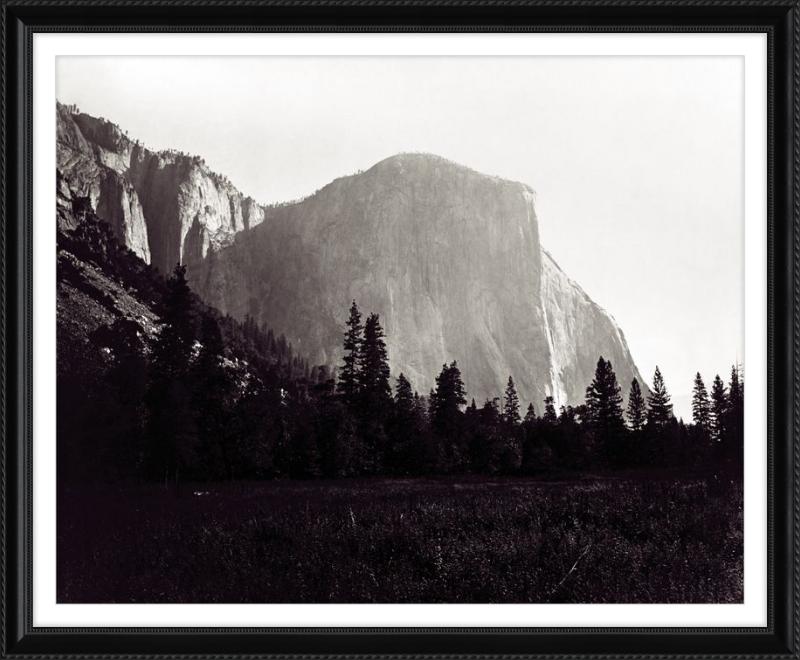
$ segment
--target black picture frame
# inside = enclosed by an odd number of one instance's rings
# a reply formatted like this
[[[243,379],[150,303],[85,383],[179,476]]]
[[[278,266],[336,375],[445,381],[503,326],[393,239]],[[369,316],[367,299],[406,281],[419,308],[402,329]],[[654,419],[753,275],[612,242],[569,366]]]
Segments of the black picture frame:
[[[2,280],[2,607],[2,656],[10,658],[146,656],[214,657],[257,656],[282,658],[377,656],[470,658],[521,655],[528,657],[570,656],[659,657],[797,658],[800,647],[800,588],[800,372],[800,2],[779,0],[508,0],[493,2],[481,0],[380,1],[252,0],[226,2],[214,0],[19,0],[2,2],[0,32],[2,36],[2,159],[0,177]],[[755,31],[768,34],[768,204],[769,238],[768,311],[769,428],[768,621],[767,628],[669,629],[356,629],[35,629],[32,618],[32,427],[35,422],[32,406],[32,39],[37,31],[171,31],[240,31],[392,32],[396,31],[719,32]]]

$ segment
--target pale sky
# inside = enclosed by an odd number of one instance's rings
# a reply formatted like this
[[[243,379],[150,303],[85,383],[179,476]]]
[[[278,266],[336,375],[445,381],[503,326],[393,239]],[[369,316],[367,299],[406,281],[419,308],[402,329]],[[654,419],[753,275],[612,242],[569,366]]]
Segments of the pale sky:
[[[727,380],[732,363],[743,361],[744,201],[743,58],[731,57],[59,57],[57,99],[112,121],[152,149],[171,148],[202,156],[213,170],[226,175],[241,191],[264,203],[302,197],[340,176],[362,170],[401,150],[435,153],[485,173],[527,183],[537,191],[541,241],[567,274],[618,321],[642,375],[649,381],[658,363],[680,416],[691,419],[688,397],[697,370],[709,386],[717,372]]]

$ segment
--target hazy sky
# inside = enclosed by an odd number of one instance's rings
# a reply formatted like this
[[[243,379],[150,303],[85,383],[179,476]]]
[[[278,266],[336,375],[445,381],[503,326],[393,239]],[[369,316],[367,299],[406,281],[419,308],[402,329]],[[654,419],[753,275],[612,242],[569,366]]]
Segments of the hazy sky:
[[[619,322],[637,364],[648,382],[658,363],[676,403],[676,413],[690,418],[687,396],[698,369],[708,385],[717,372],[727,378],[733,361],[743,362],[743,138],[743,59],[738,57],[186,57],[60,57],[58,61],[58,100],[111,120],[153,149],[172,148],[203,156],[211,168],[227,175],[236,187],[263,203],[305,196],[337,177],[363,169],[399,151],[430,151],[486,173],[528,183],[537,191],[541,240],[561,267]]]

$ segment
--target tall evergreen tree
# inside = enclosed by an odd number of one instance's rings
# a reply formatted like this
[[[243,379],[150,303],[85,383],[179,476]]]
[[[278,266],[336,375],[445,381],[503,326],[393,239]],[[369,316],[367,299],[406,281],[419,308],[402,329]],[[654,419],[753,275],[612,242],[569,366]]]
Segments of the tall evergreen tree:
[[[460,415],[461,407],[466,405],[466,393],[457,362],[453,361],[450,365],[443,365],[442,370],[436,378],[436,389],[431,391],[430,402],[431,421],[442,431],[447,431],[454,419]]]
[[[728,393],[729,413],[742,416],[743,410],[743,383],[740,375],[740,371],[738,365],[734,365],[731,370],[731,378],[730,380]]]
[[[414,409],[415,405],[414,391],[410,383],[403,373],[400,373],[397,380],[395,394],[395,403],[398,409],[405,411],[411,411]]]
[[[185,277],[186,267],[178,264],[167,284],[167,292],[161,306],[162,327],[154,347],[149,391],[147,396],[148,410],[148,433],[150,444],[149,454],[151,458],[150,473],[151,478],[177,485],[189,470],[195,457],[197,438],[196,418],[192,407],[188,374],[196,332],[196,314],[195,301]]]
[[[167,282],[167,291],[160,308],[162,327],[155,345],[153,353],[154,366],[157,371],[157,377],[162,379],[183,377],[187,374],[193,346],[197,333],[197,320],[195,302],[186,279],[186,266],[178,264],[174,270],[172,276]]]
[[[383,331],[377,314],[371,314],[365,323],[360,355],[360,371],[358,375],[358,384],[362,405],[362,410],[365,415],[374,420],[384,417],[387,413],[392,399],[389,381],[390,371]]]
[[[431,426],[442,441],[439,463],[445,472],[457,472],[465,470],[469,459],[467,441],[464,436],[463,429],[461,408],[466,405],[465,390],[460,371],[455,361],[448,365],[443,365],[442,371],[436,378],[436,389],[431,392],[429,410]]]
[[[698,371],[695,377],[693,390],[692,405],[692,412],[694,424],[705,433],[710,432],[711,414],[711,409],[707,390],[701,375]]]
[[[363,339],[363,327],[361,323],[361,315],[357,305],[354,300],[351,306],[343,343],[345,353],[344,358],[344,363],[341,368],[337,388],[351,407],[355,405],[358,394],[361,363],[361,350]]]
[[[389,422],[389,435],[391,446],[386,459],[386,470],[393,474],[422,474],[431,468],[425,419],[420,410],[419,399],[405,375],[401,373],[398,377],[396,385],[394,413]]]
[[[519,404],[519,399],[516,391],[514,382],[512,377],[510,375],[509,377],[505,393],[504,407],[503,416],[506,422],[512,425],[516,425],[520,423]]]
[[[635,377],[631,382],[628,400],[628,404],[626,412],[629,426],[634,431],[641,431],[644,426],[646,419],[646,408],[645,403],[638,380]]]
[[[610,464],[617,464],[621,450],[619,442],[625,438],[625,423],[623,418],[621,389],[618,384],[611,362],[604,360],[601,355],[597,363],[594,380],[586,390],[586,408],[589,424],[594,436]]]
[[[674,418],[671,398],[666,388],[663,377],[657,365],[654,375],[653,388],[648,398],[648,406],[647,423],[655,428],[660,428],[666,425]]]
[[[731,460],[735,460],[738,469],[742,468],[743,446],[744,398],[744,386],[740,374],[739,365],[732,366],[728,394],[728,403],[726,415],[726,426],[727,436],[725,446],[725,458]]]
[[[537,421],[537,417],[533,403],[530,403],[527,409],[526,414],[524,420],[525,424],[532,424]]]
[[[203,450],[202,469],[204,473],[203,477],[216,480],[234,478],[231,452],[228,443],[229,415],[234,384],[222,362],[223,343],[218,322],[209,314],[205,314],[202,319],[201,330],[201,347],[192,370],[192,387],[200,444]]]
[[[710,417],[712,434],[714,441],[721,442],[725,433],[726,419],[728,407],[728,395],[724,383],[718,374],[716,376],[712,385],[711,398],[711,413]]]
[[[605,431],[617,431],[624,423],[622,415],[622,402],[621,389],[618,384],[611,362],[604,360],[601,355],[598,361],[594,379],[586,391],[586,404],[588,417],[593,428]]]
[[[555,404],[553,396],[548,395],[544,400],[545,408],[544,414],[542,419],[549,424],[556,424],[558,417],[555,408]]]

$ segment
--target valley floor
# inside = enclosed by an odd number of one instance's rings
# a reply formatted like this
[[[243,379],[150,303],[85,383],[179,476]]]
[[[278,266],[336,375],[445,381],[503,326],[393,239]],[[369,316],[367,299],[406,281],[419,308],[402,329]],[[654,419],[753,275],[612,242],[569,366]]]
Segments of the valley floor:
[[[526,479],[390,479],[185,485],[179,495],[156,486],[100,487],[64,486],[58,491],[58,601],[78,603],[154,603],[313,602],[454,603],[743,602],[742,484],[732,477],[633,473],[587,477],[565,481]]]

